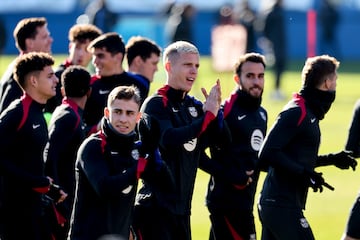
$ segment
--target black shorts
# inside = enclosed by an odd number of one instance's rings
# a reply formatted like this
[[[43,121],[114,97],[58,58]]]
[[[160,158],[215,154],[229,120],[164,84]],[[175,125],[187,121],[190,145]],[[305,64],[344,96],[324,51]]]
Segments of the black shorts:
[[[286,239],[297,240],[313,240],[315,239],[310,226],[305,218],[301,209],[287,208],[276,206],[260,205],[259,203],[258,209],[260,220],[262,224],[262,235],[261,239],[264,240]]]
[[[252,211],[246,211],[232,210],[234,211],[224,213],[223,211],[210,210],[211,215],[210,216],[211,224],[211,228],[210,239],[214,240],[229,239],[256,239],[256,233],[254,219]]]
[[[359,195],[353,205],[351,210],[347,224],[346,231],[347,236],[359,239],[360,237],[360,195]]]
[[[190,215],[176,215],[165,209],[157,206],[148,206],[136,205],[134,211],[134,215],[133,228],[137,236],[137,239],[148,240],[158,239],[167,240],[191,240],[190,219]]]

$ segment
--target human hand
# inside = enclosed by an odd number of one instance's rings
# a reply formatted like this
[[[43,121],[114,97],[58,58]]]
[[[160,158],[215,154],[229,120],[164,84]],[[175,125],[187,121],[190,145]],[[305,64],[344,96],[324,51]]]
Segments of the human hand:
[[[254,172],[254,170],[249,170],[251,171],[245,171],[245,174],[239,174],[241,179],[241,183],[239,184],[234,184],[234,187],[239,190],[241,190],[245,188],[253,182],[253,181],[252,177],[251,177]]]
[[[201,90],[205,98],[205,101],[203,107],[204,112],[208,111],[212,112],[216,117],[219,109],[220,109],[221,101],[221,88],[220,81],[219,78],[216,82],[216,83],[211,89],[209,95],[206,90],[207,89],[201,88]]]
[[[319,191],[321,193],[323,190],[323,186],[333,191],[334,189],[335,188],[325,182],[324,178],[322,177],[322,173],[319,173],[315,171],[305,171],[305,173],[309,178],[309,186],[314,189],[312,190],[315,192]]]
[[[52,183],[50,186],[50,189],[47,195],[52,198],[55,203],[60,203],[64,201],[68,195],[68,194],[63,191],[60,187],[61,186]]]
[[[344,151],[344,150],[342,151],[334,154],[330,154],[329,157],[335,166],[341,169],[349,169],[350,167],[355,171],[357,164],[357,162],[353,156],[352,158],[352,152],[350,151]]]
[[[60,197],[56,203],[60,203],[63,202],[67,197],[69,195],[62,190],[60,190]]]

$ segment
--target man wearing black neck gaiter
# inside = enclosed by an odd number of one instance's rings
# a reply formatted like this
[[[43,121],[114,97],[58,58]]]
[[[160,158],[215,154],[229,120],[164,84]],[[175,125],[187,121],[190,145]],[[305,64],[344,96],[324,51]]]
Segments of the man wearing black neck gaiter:
[[[267,168],[267,175],[264,182],[258,206],[259,215],[262,225],[262,239],[303,239],[310,240],[315,238],[303,213],[306,203],[308,188],[312,187],[315,192],[322,192],[324,186],[333,190],[331,186],[326,183],[321,173],[314,171],[315,167],[333,165],[341,169],[355,168],[357,163],[355,159],[351,157],[349,152],[343,151],[333,154],[318,156],[321,135],[319,125],[319,121],[323,119],[335,99],[335,93],[339,63],[335,58],[325,55],[307,58],[302,71],[302,87],[299,93],[295,93],[292,100],[288,103],[279,115],[264,141],[259,153],[259,160],[262,168]]]
[[[210,239],[241,239],[256,240],[255,226],[253,212],[254,199],[260,170],[255,168],[258,161],[258,152],[265,137],[267,126],[267,112],[261,105],[262,96],[264,87],[265,65],[265,60],[264,56],[257,53],[247,53],[239,58],[238,62],[235,64],[234,79],[236,85],[236,89],[225,102],[222,107],[224,114],[224,119],[231,133],[231,142],[220,147],[218,145],[210,148],[211,156],[211,160],[207,163],[216,163],[219,165],[212,171],[208,169],[203,169],[211,174],[206,199],[206,204],[210,213],[211,227]]]

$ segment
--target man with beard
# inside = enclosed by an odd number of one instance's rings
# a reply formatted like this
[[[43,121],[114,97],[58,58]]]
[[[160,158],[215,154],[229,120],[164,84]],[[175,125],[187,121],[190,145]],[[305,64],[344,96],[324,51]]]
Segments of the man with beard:
[[[211,227],[210,239],[256,239],[253,211],[254,198],[259,174],[259,170],[255,168],[258,160],[257,155],[265,135],[267,127],[267,112],[261,105],[262,96],[264,85],[265,57],[257,53],[248,53],[240,57],[235,67],[234,81],[237,85],[236,89],[225,102],[222,107],[224,112],[224,118],[226,123],[232,134],[232,141],[228,144],[220,148],[216,147],[210,147],[212,160],[221,166],[217,168],[221,172],[212,173],[209,183],[206,200],[208,209],[210,213]]]

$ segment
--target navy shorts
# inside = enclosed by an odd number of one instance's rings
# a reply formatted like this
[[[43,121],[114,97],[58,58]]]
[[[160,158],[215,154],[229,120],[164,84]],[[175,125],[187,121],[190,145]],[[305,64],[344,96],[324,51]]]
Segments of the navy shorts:
[[[256,239],[256,235],[254,219],[252,211],[244,211],[234,210],[230,212],[225,213],[221,211],[212,210],[210,211],[211,215],[210,214],[211,225],[210,240],[233,239]]]
[[[288,239],[295,240],[313,240],[315,239],[310,226],[305,218],[301,209],[289,208],[276,206],[262,205],[258,204],[258,211],[261,223],[262,223],[262,234],[261,239],[264,240]]]

